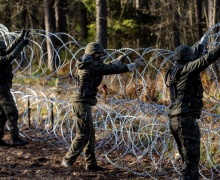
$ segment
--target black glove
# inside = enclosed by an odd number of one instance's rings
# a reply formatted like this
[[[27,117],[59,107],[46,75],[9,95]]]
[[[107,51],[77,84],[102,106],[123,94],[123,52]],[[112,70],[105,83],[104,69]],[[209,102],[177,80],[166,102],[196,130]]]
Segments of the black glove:
[[[24,39],[26,40],[22,40],[24,41],[22,42],[25,46],[29,44],[29,39]]]
[[[24,27],[18,37],[19,39],[23,39],[24,37],[28,37],[30,30],[25,30]]]
[[[29,38],[28,37],[30,32],[29,28],[27,31],[26,29],[25,37]]]

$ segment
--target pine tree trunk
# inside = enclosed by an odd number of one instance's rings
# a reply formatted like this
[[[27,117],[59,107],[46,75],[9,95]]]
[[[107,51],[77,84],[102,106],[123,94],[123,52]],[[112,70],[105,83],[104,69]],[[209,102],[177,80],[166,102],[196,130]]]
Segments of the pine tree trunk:
[[[96,0],[96,41],[102,44],[104,48],[107,48],[107,9],[106,0]]]
[[[197,31],[198,32],[197,35],[198,40],[201,39],[202,35],[203,37],[202,24],[202,0],[194,0],[195,10],[195,17],[196,21]]]
[[[173,31],[173,42],[174,48],[175,48],[180,45],[181,41],[180,43],[180,37],[179,26],[180,22],[179,24],[180,19],[179,14],[176,8],[174,8],[173,11],[173,18],[174,16],[172,29]],[[172,5],[174,7],[176,7],[177,6],[175,1]]]
[[[47,53],[48,67],[51,71],[55,71],[54,52],[53,53],[54,48],[53,37],[49,34],[55,31],[55,16],[53,7],[54,5],[54,0],[44,0],[44,4],[45,20],[45,27],[47,39],[46,43],[47,49]]]

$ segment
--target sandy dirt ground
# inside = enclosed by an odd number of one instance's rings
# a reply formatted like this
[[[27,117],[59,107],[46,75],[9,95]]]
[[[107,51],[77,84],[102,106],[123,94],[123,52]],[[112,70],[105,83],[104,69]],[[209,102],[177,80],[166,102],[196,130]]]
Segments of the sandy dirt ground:
[[[85,163],[83,157],[84,156],[80,156],[74,164],[72,168],[67,168],[60,166],[61,161],[67,150],[61,147],[56,147],[52,146],[46,142],[33,141],[29,141],[28,145],[20,147],[0,147],[0,155],[1,159],[0,164],[0,179],[20,179],[24,180],[29,179],[35,180],[33,179],[68,180],[89,180],[93,179],[102,180],[139,179],[152,179],[145,177],[139,177],[128,172],[120,169],[105,161],[98,161],[99,165],[106,168],[106,170],[102,172],[89,172],[85,171]],[[8,140],[7,138],[3,139],[7,142]]]

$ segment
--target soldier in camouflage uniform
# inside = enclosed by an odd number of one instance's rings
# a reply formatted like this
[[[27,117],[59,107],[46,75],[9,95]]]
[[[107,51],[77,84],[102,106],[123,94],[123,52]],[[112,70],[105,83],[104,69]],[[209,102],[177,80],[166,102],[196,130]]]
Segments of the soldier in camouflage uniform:
[[[91,171],[96,171],[103,170],[103,168],[97,165],[97,162],[95,154],[95,130],[93,125],[92,114],[92,106],[96,105],[97,101],[96,96],[98,91],[98,87],[102,81],[103,75],[117,74],[132,71],[136,68],[140,67],[144,65],[143,60],[140,58],[136,59],[134,63],[128,64],[124,64],[120,63],[123,58],[123,56],[108,64],[104,64],[101,59],[104,52],[102,45],[96,42],[91,42],[86,46],[85,53],[82,58],[77,61],[77,66],[78,70],[77,74],[78,78],[78,83],[79,87],[74,97],[73,110],[76,116],[76,135],[73,141],[69,150],[63,159],[62,166],[67,167],[72,167],[73,164],[84,149],[84,153],[86,164],[86,170]]]
[[[182,159],[183,165],[181,173],[180,179],[185,180],[199,180],[199,172],[200,148],[200,130],[196,119],[199,119],[202,111],[203,105],[202,99],[203,97],[203,89],[200,76],[200,73],[219,58],[220,54],[220,45],[217,45],[214,49],[210,51],[204,56],[200,57],[200,55],[203,49],[202,45],[206,45],[208,40],[207,37],[201,43],[198,48],[193,51],[189,46],[183,45],[176,48],[174,52],[174,59],[175,63],[173,67],[168,71],[167,76],[169,79],[170,96],[171,102],[168,115],[170,119],[170,129],[172,133],[177,144],[178,150]]]
[[[0,40],[0,146],[8,146],[9,144],[4,141],[3,140],[5,124],[8,119],[8,124],[10,129],[11,141],[11,145],[14,146],[20,146],[25,145],[28,143],[26,141],[22,140],[19,136],[19,131],[17,126],[18,120],[18,111],[16,106],[12,95],[10,91],[10,89],[12,86],[13,73],[12,72],[12,62],[20,53],[23,49],[28,43],[28,39],[24,39],[25,35],[29,35],[28,34],[29,31],[24,30],[23,29],[21,33],[7,48],[4,41]]]

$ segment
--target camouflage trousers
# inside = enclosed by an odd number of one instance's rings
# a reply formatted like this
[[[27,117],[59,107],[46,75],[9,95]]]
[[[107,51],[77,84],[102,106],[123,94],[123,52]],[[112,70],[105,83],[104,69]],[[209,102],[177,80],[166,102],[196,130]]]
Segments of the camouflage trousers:
[[[16,106],[12,95],[10,91],[11,90],[0,90],[0,139],[2,139],[4,135],[4,130],[6,123],[7,119],[8,120],[8,124],[11,136],[12,139],[16,139],[19,135],[19,131],[17,126],[18,120],[18,111]]]
[[[91,106],[87,103],[81,102],[75,102],[73,105],[73,110],[75,114],[76,118],[76,134],[73,140],[69,149],[64,158],[64,161],[72,163],[74,163],[82,151],[84,151],[84,154],[85,160],[88,165],[93,164],[97,164],[95,154],[95,130],[93,124],[92,114],[92,110]]]
[[[184,116],[179,116],[170,118],[170,128],[171,132],[174,137],[175,141],[176,141],[179,153],[180,154],[182,159],[183,165],[181,172],[181,179],[186,180],[198,180],[199,178],[199,170],[200,150],[200,130],[197,122],[196,121],[196,116],[191,115],[188,115]]]

